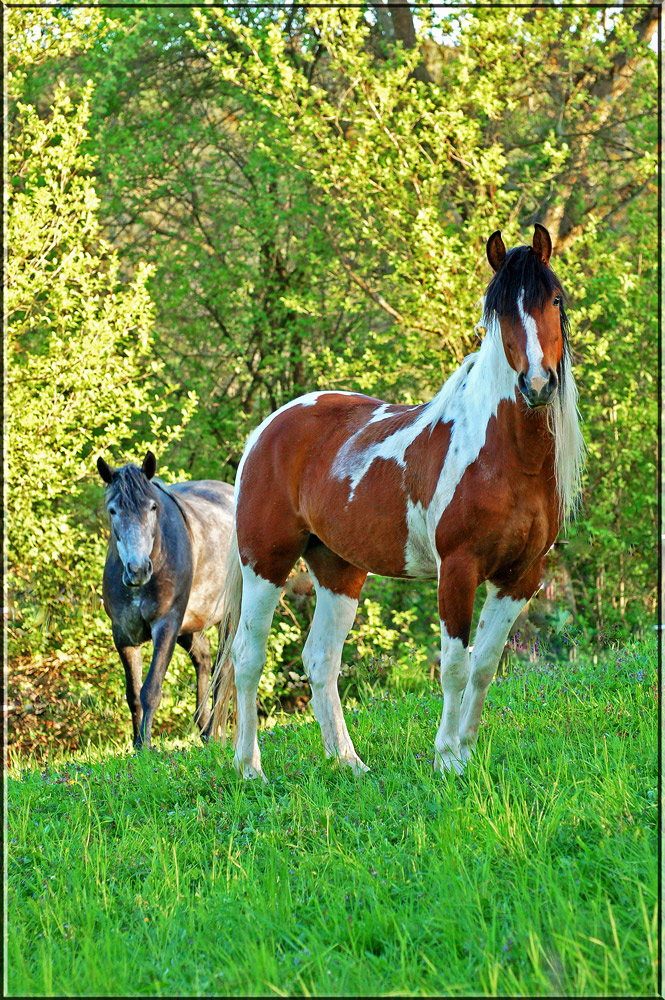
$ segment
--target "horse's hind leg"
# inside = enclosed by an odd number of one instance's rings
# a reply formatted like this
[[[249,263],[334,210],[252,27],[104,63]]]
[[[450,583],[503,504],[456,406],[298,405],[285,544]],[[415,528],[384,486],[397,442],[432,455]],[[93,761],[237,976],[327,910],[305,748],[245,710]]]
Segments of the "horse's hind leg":
[[[201,732],[205,729],[210,719],[210,709],[205,700],[210,678],[211,662],[210,644],[206,635],[202,631],[193,633],[184,633],[178,637],[178,644],[186,650],[195,668],[197,681],[197,710],[196,719],[198,727]]]
[[[266,659],[266,646],[274,612],[281,592],[282,584],[275,584],[257,574],[248,566],[242,564],[243,591],[239,622],[232,648],[237,710],[237,733],[234,765],[239,774],[245,778],[265,777],[261,768],[261,761],[257,738],[258,722],[256,700],[259,679]],[[283,575],[285,580],[291,567],[297,557],[297,553]]]
[[[489,686],[493,678],[511,627],[525,605],[525,598],[498,597],[498,588],[488,581],[488,594],[482,610],[475,636],[470,665],[470,673],[462,701],[460,720],[460,748],[462,760],[466,761],[475,748],[481,715]]]
[[[342,560],[320,544],[306,553],[305,558],[316,583],[316,607],[311,627],[302,656],[312,693],[311,705],[320,725],[325,752],[328,757],[335,756],[348,765],[357,773],[368,770],[356,752],[345,723],[337,686],[340,670],[343,645],[355,618],[359,594],[367,574]]]

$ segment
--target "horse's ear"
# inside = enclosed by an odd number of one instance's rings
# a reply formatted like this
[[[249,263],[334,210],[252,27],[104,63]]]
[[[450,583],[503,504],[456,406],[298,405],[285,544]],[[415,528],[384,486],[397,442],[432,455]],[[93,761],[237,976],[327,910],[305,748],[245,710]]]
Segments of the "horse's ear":
[[[149,450],[146,454],[142,464],[142,471],[148,480],[152,479],[156,470],[156,459],[153,453]]]
[[[537,257],[547,266],[552,252],[552,244],[550,236],[547,229],[536,222],[534,229],[533,246],[533,250]]]
[[[97,468],[100,475],[104,482],[110,484],[112,480],[113,471],[111,467],[106,463],[104,459],[100,456],[97,461]]]
[[[487,256],[490,264],[495,272],[499,270],[503,263],[506,257],[506,249],[501,237],[501,233],[498,229],[488,239],[486,247]]]

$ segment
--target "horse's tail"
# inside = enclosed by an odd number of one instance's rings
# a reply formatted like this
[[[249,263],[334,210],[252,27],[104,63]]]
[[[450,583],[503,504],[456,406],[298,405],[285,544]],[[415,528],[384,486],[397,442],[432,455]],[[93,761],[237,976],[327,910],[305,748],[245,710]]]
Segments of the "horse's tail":
[[[233,662],[231,656],[231,650],[239,621],[242,591],[242,576],[235,524],[231,536],[224,584],[220,597],[222,612],[219,628],[219,646],[208,691],[202,704],[206,704],[211,690],[214,696],[214,703],[210,723],[207,730],[208,736],[213,738],[221,731],[221,744],[226,745],[226,728],[231,701],[236,694]]]

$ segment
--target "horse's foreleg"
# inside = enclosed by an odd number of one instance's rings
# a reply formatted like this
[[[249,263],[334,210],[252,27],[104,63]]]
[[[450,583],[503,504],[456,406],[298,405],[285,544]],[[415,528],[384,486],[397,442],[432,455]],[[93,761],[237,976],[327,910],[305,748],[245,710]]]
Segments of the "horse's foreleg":
[[[526,604],[525,598],[500,597],[498,588],[488,581],[488,594],[482,610],[474,641],[470,664],[470,677],[463,696],[460,721],[460,745],[462,760],[466,761],[475,748],[481,715],[489,686],[494,676],[511,627]]]
[[[237,718],[237,734],[234,765],[239,774],[245,778],[261,777],[265,782],[257,739],[258,719],[256,701],[258,684],[266,657],[266,645],[274,613],[281,591],[281,587],[259,576],[250,567],[242,565],[243,588],[240,618],[232,649],[232,657],[236,690]]]
[[[435,740],[435,753],[434,768],[443,772],[453,769],[461,775],[465,767],[461,756],[459,736],[460,702],[469,676],[469,638],[473,609],[473,603],[477,582],[474,570],[465,556],[450,557],[441,564],[439,575],[438,600],[441,625],[441,683],[443,694],[443,708],[441,721]]]
[[[141,690],[140,697],[143,714],[140,730],[136,742],[137,750],[144,746],[150,746],[151,740],[151,728],[154,716],[161,700],[163,682],[166,671],[173,654],[182,618],[175,619],[170,616],[159,621],[152,629],[153,647],[153,654],[151,665]]]
[[[177,641],[187,652],[195,668],[197,680],[197,714],[196,719],[199,730],[204,731],[210,719],[210,709],[205,700],[210,678],[211,662],[210,644],[206,635],[202,632],[181,634]]]
[[[133,742],[137,741],[142,720],[143,714],[140,698],[142,682],[142,657],[140,647],[123,645],[121,641],[117,641],[114,636],[115,645],[125,671],[126,685],[126,699],[131,713],[133,730]]]
[[[311,700],[312,708],[320,726],[326,757],[336,756],[358,773],[368,770],[356,752],[345,723],[337,686],[341,663],[342,647],[355,618],[358,601],[343,594],[336,594],[316,584],[316,606],[312,625],[302,655],[304,666],[311,685],[312,696]]]

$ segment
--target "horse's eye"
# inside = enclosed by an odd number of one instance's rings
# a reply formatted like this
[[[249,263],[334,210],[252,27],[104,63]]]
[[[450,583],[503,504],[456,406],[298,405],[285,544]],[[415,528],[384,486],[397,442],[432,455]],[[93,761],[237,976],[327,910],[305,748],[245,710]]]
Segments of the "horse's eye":
[[[116,514],[116,509],[113,507],[109,507],[108,510],[109,514],[112,516]]]
[[[157,505],[154,501],[151,505],[150,510],[154,511],[157,509]]]
[[[552,304],[553,306],[558,307],[561,303],[561,298],[558,296],[553,299]]]

